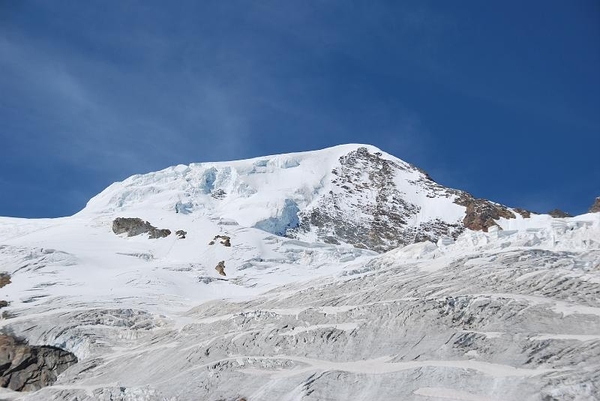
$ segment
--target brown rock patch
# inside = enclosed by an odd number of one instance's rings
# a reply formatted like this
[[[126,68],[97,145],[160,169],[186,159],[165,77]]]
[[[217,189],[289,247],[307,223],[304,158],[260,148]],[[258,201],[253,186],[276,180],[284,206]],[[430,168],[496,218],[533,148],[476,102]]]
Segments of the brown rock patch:
[[[10,274],[2,272],[1,274],[0,272],[0,288],[1,288],[11,283],[11,278]]]
[[[524,218],[530,218],[533,212],[530,211],[525,209],[519,208],[513,208],[514,211],[519,214]]]
[[[215,268],[220,275],[225,276],[226,276],[226,274],[224,270],[225,268],[225,263],[224,261],[220,261]]]
[[[471,230],[488,232],[489,227],[496,225],[496,220],[501,218],[512,219],[516,217],[513,212],[512,212],[506,207],[484,199],[476,199],[467,193],[462,193],[455,201],[455,203],[466,207],[465,216],[463,220],[463,225]]]

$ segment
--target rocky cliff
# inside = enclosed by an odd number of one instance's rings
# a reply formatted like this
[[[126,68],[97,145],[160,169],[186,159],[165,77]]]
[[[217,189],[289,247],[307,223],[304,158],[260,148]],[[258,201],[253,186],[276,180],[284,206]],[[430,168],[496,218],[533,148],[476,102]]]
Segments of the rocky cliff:
[[[16,391],[34,391],[50,385],[56,381],[58,375],[77,362],[77,358],[71,353],[56,347],[46,346],[31,346],[8,335],[0,335],[0,386]]]

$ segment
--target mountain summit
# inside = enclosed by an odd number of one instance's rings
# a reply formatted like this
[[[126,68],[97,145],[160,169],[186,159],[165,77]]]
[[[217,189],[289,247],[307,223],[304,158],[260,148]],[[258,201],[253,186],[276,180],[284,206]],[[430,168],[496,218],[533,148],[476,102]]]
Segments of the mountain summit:
[[[342,145],[322,150],[263,157],[240,161],[183,165],[168,168],[158,172],[134,176],[111,186],[90,201],[82,213],[136,215],[147,213],[151,210],[187,214],[225,220],[248,227],[255,227],[273,234],[308,241],[317,241],[333,244],[345,244],[381,252],[403,245],[427,240],[435,242],[444,236],[454,238],[467,228],[486,231],[501,218],[510,219],[528,215],[523,210],[510,208],[485,200],[475,199],[468,193],[439,185],[420,169],[370,145]]]

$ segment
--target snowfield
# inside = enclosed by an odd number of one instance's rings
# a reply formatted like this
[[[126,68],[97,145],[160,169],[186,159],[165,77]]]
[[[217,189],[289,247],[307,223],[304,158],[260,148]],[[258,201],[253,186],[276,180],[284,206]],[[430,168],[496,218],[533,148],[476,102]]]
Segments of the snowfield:
[[[415,229],[436,219],[448,223],[448,234],[381,253],[353,246],[345,237],[332,241],[313,226],[301,227],[301,219],[312,210],[320,210],[329,195],[341,189],[332,183],[358,162],[339,165],[339,160],[363,145],[346,145],[320,151],[266,157],[243,161],[179,166],[117,182],[91,200],[85,209],[71,217],[39,220],[0,218],[0,270],[11,274],[11,283],[0,289],[0,299],[9,301],[0,324],[4,330],[35,344],[53,345],[74,353],[80,361],[61,374],[54,385],[29,394],[2,389],[0,399],[31,400],[462,400],[596,400],[600,391],[600,212],[556,220],[546,215],[501,219],[487,232],[464,231],[460,236],[449,226],[461,221],[466,209],[454,203],[455,193],[423,181],[423,174],[408,164],[373,147],[366,148],[399,166],[391,180],[407,202],[405,226]],[[369,200],[381,199],[381,193],[364,183],[380,176],[352,172],[351,196],[343,196],[345,204],[335,204],[359,226],[372,217]],[[187,231],[186,238],[114,235],[111,224],[116,217],[139,217],[159,228]],[[214,266],[224,260],[226,277],[219,274]],[[231,247],[223,245],[216,235],[230,236]]]

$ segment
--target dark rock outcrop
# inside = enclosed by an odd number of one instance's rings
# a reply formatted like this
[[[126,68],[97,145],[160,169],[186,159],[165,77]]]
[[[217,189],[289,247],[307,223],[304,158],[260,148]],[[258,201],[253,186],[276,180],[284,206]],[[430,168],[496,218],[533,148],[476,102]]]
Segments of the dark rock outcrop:
[[[484,199],[476,199],[467,193],[462,193],[455,201],[455,203],[466,207],[465,216],[463,220],[463,224],[465,227],[475,231],[482,231],[487,232],[490,227],[497,226],[496,220],[500,218],[512,219],[516,217],[514,213],[504,206]]]
[[[572,215],[563,211],[559,209],[554,209],[550,211],[549,210],[548,214],[553,217],[556,218],[562,218],[569,217],[573,217]]]
[[[179,239],[185,239],[187,234],[187,232],[183,230],[177,230],[175,234],[177,235]]]
[[[46,386],[50,385],[56,381],[58,375],[77,362],[77,358],[74,354],[56,347],[46,346],[31,346],[17,340],[13,337],[8,335],[0,335],[0,386],[16,391],[34,391]]]
[[[223,235],[216,235],[209,243],[209,245],[214,245],[216,241],[220,239],[221,240],[220,243],[226,247],[231,247],[231,241],[230,243],[231,238],[229,236]]]
[[[0,272],[0,288],[1,288],[11,283],[11,278],[10,274],[2,272],[1,274]]]
[[[514,211],[519,214],[524,218],[530,218],[532,213],[534,214],[536,214],[528,210],[520,208],[513,208]]]
[[[592,205],[588,211],[588,213],[596,213],[600,212],[600,197],[597,197],[595,200],[594,204]]]
[[[225,198],[226,194],[226,192],[225,191],[221,189],[218,189],[210,194],[212,198],[220,200]]]
[[[150,239],[162,238],[166,237],[172,233],[169,229],[159,229],[151,225],[150,223],[139,218],[116,218],[113,222],[112,229],[115,234],[119,234],[126,233],[128,237],[135,236],[146,233],[148,233]]]
[[[226,274],[224,270],[225,268],[225,263],[224,261],[220,261],[215,268],[220,275],[225,276],[226,276]]]

